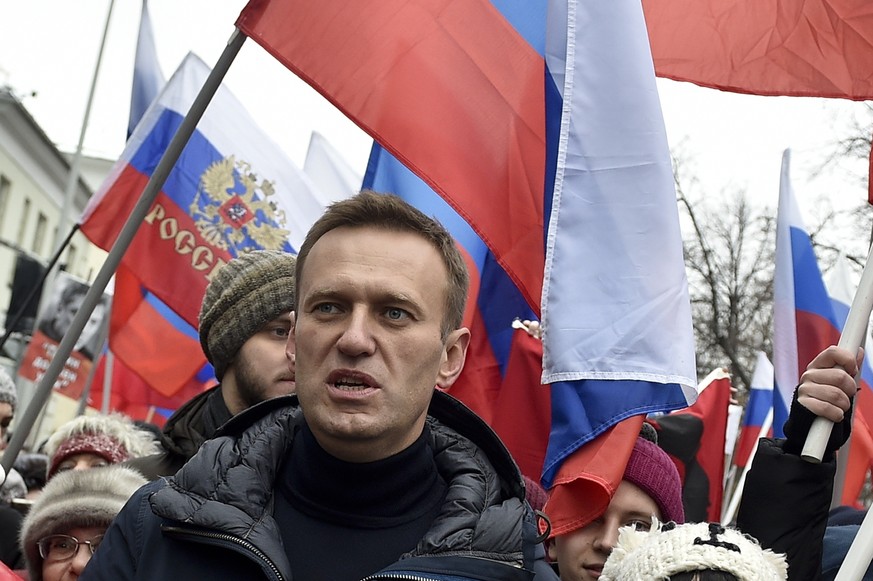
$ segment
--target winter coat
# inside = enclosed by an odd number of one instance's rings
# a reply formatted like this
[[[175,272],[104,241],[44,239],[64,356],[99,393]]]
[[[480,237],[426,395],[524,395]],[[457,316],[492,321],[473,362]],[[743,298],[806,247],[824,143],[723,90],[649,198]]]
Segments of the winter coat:
[[[220,409],[210,414],[207,408],[211,405],[221,407],[229,420],[231,415],[224,405],[218,385],[190,399],[177,410],[167,421],[162,432],[160,444],[163,449],[159,453],[130,460],[124,464],[136,469],[149,480],[154,480],[162,476],[174,475],[190,458],[194,456],[205,441],[213,437],[223,421],[215,426],[212,415],[223,415]],[[212,402],[213,393],[219,399]]]
[[[100,549],[87,568],[81,581],[128,579],[291,579],[291,569],[273,513],[274,480],[304,419],[293,396],[272,399],[242,413],[222,428],[221,435],[205,443],[201,450],[174,478],[153,482],[137,493],[107,532]],[[533,580],[536,566],[538,581],[558,578],[535,557],[542,554],[531,509],[524,500],[524,488],[519,470],[498,438],[485,423],[455,399],[436,390],[429,410],[428,423],[436,465],[448,488],[441,512],[414,550],[378,574],[366,579],[478,579]],[[337,539],[337,548],[341,551],[342,539]]]
[[[835,469],[835,461],[824,461],[819,464],[807,462],[797,455],[783,451],[784,440],[760,439],[758,448],[746,480],[737,518],[737,526],[744,532],[758,539],[763,547],[786,554],[789,566],[788,581],[815,581],[821,578],[822,546],[832,494]]]

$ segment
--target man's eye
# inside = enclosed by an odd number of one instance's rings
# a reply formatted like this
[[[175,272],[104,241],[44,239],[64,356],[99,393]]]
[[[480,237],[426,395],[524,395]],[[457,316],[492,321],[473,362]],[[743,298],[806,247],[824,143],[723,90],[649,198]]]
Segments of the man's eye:
[[[386,311],[386,315],[388,319],[395,320],[401,320],[408,317],[408,313],[404,310],[399,308],[388,308]]]
[[[288,337],[290,330],[286,327],[279,326],[271,329],[271,333],[277,336],[277,337],[286,338]]]
[[[627,523],[626,522],[626,526],[630,526],[634,528],[634,530],[648,532],[651,527],[651,523],[641,520],[634,520]]]
[[[328,303],[323,303],[316,306],[315,311],[319,313],[325,314],[329,314],[336,313],[337,309],[336,305]]]

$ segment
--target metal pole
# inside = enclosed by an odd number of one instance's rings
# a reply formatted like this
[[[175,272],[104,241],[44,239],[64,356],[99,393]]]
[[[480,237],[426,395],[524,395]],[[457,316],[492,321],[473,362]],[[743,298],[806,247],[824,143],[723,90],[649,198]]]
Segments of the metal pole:
[[[76,150],[73,157],[64,196],[55,242],[55,246],[59,252],[62,247],[59,243],[58,236],[66,230],[69,219],[69,215],[79,178],[83,145],[94,97],[101,64],[107,39],[110,22],[115,0],[110,0],[109,8],[94,72]]]
[[[106,350],[108,330],[108,320],[104,324],[99,343],[100,347],[96,357],[91,363],[91,368],[87,377],[83,391],[79,399],[76,416],[83,415],[85,412],[96,372],[101,359],[105,359],[108,355],[108,350]]]
[[[226,47],[179,127],[148,182],[141,196],[124,225],[103,266],[93,282],[69,328],[62,339],[57,351],[39,384],[31,402],[17,424],[15,432],[0,461],[3,470],[0,474],[5,481],[5,475],[12,466],[39,414],[40,410],[48,399],[54,384],[92,312],[101,299],[104,291],[142,222],[195,129],[197,124],[246,38],[239,30],[235,29]]]
[[[111,390],[113,381],[114,363],[114,353],[109,349],[105,355],[105,361],[104,376],[101,409],[101,413],[105,414],[109,413],[110,407]]]

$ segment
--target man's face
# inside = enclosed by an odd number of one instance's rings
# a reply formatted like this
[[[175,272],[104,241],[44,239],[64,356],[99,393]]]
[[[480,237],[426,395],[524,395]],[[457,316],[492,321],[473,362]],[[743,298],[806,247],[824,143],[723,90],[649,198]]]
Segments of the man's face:
[[[13,409],[11,404],[7,402],[2,402],[0,405],[0,450],[7,448],[7,441],[8,429],[13,417]]]
[[[549,557],[558,563],[561,581],[596,581],[600,576],[603,565],[617,542],[619,528],[625,526],[635,526],[641,530],[649,530],[652,516],[662,519],[662,515],[655,501],[640,488],[628,481],[622,481],[604,514],[599,518],[585,527],[557,537],[550,542],[548,547]]]
[[[284,354],[291,327],[290,313],[285,313],[271,321],[244,343],[231,364],[227,369],[222,381],[224,398],[229,410],[235,414],[262,401],[275,397],[292,393],[295,391],[294,372]]]
[[[306,420],[321,446],[337,458],[362,463],[384,458],[406,449],[420,435],[435,385],[448,388],[462,369],[470,332],[463,328],[452,331],[444,342],[440,336],[448,285],[446,268],[436,248],[415,233],[389,231],[368,227],[352,228],[344,227],[328,232],[313,245],[298,283],[299,303],[295,328],[297,391]]]

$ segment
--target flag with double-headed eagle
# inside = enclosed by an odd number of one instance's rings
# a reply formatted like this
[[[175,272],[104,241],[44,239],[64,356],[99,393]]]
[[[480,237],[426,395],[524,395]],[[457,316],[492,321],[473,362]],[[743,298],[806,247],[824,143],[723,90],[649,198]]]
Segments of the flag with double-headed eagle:
[[[138,351],[137,373],[158,378],[151,382],[164,396],[172,395],[202,373],[203,356],[195,332],[201,301],[210,278],[226,263],[238,254],[257,249],[280,249],[294,254],[310,225],[324,209],[310,182],[253,120],[243,107],[223,85],[218,90],[123,257],[119,273],[137,278],[143,294],[117,307],[125,309],[126,339],[110,343],[118,358],[124,360],[125,351]],[[121,155],[80,219],[81,229],[91,241],[108,252],[210,71],[200,58],[190,53],[146,112]],[[169,354],[159,348],[172,338],[188,347]],[[155,352],[154,358],[142,357],[142,353]]]

